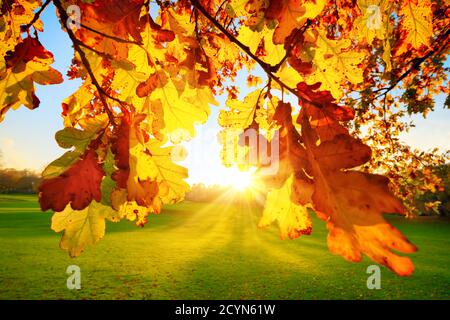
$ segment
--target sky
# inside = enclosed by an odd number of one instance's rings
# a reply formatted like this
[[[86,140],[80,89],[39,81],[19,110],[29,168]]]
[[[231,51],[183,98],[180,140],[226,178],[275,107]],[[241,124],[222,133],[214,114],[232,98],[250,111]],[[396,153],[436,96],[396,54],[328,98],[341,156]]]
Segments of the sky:
[[[73,49],[66,33],[62,31],[53,6],[49,6],[43,13],[41,17],[44,23],[45,32],[40,34],[39,38],[43,45],[54,54],[55,62],[52,66],[61,72],[65,78],[63,83],[58,85],[42,86],[37,85],[36,93],[41,102],[40,107],[34,110],[30,110],[22,106],[17,110],[10,110],[6,115],[4,120],[0,125],[0,151],[2,155],[1,164],[5,167],[42,171],[46,165],[67,151],[59,147],[54,140],[54,134],[63,128],[63,121],[61,115],[61,101],[75,91],[80,84],[80,80],[68,80],[65,74],[69,67],[73,54]],[[227,184],[232,180],[236,169],[226,169],[222,166],[220,158],[220,146],[217,142],[216,136],[220,129],[217,120],[219,110],[225,108],[225,97],[216,97],[220,107],[212,106],[212,112],[206,124],[198,127],[197,134],[193,140],[185,145],[188,152],[187,158],[181,164],[189,168],[189,177],[188,182],[195,183],[202,182],[208,184],[220,183]],[[413,147],[424,150],[428,150],[438,147],[441,151],[450,150],[450,111],[443,108],[445,96],[441,95],[436,98],[435,112],[430,113],[425,120],[419,115],[410,117],[416,126],[408,133],[402,134],[401,139]],[[244,97],[246,92],[244,76],[240,78],[242,91],[240,96]]]

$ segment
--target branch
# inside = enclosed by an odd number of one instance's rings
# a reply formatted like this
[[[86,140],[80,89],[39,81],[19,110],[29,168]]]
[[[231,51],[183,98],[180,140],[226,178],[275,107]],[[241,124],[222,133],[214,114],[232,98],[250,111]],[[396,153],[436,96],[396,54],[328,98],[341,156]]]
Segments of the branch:
[[[234,36],[223,26],[213,17],[208,13],[206,9],[201,6],[198,0],[190,0],[191,4],[199,11],[218,29],[233,43],[235,44],[250,57],[259,64],[261,68],[265,71],[269,78],[278,83],[282,89],[285,89],[296,96],[302,101],[306,101],[309,103],[319,108],[323,107],[319,104],[318,104],[306,97],[303,97],[300,92],[288,86],[276,76],[274,74],[277,70],[272,69],[275,68],[262,60],[251,52],[250,48],[241,42]]]
[[[97,30],[83,24],[80,24],[81,27],[92,32],[102,36],[103,37],[108,38],[117,42],[122,43],[140,45],[142,45],[143,44],[137,41],[134,41],[121,38],[110,35]]]
[[[450,28],[445,33],[441,34],[437,37],[435,42],[438,44],[443,43],[443,46],[440,48],[433,48],[423,56],[412,60],[412,66],[402,74],[388,87],[382,88],[374,91],[371,93],[375,93],[383,91],[381,94],[377,95],[374,99],[377,99],[384,95],[384,96],[395,88],[396,88],[399,83],[408,76],[411,72],[420,70],[421,64],[436,53],[438,54],[442,52],[450,42],[446,40],[450,35]]]
[[[83,50],[82,50],[78,40],[72,30],[67,26],[66,22],[69,18],[67,14],[62,5],[60,0],[54,0],[54,3],[57,9],[62,20],[62,24],[64,27],[73,43],[74,48],[80,56],[82,62],[87,71],[92,83],[93,83],[97,90],[100,99],[108,116],[109,120],[114,126],[116,125],[113,112],[111,110],[106,100],[105,96],[111,98],[103,89],[98,82],[93,72],[89,62]]]
[[[22,31],[28,31],[40,17],[41,14],[49,4],[50,4],[51,0],[46,0],[45,2],[35,14],[32,20],[26,25],[22,26]]]

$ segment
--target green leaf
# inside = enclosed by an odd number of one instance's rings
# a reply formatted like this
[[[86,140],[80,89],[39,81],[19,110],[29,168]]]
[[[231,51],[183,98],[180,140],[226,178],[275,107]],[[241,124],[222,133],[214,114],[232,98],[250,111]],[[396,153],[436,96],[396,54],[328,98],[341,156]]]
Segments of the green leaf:
[[[82,154],[83,153],[77,150],[75,151],[69,151],[67,152],[59,158],[50,163],[44,170],[42,173],[42,177],[46,179],[56,177],[60,175],[69,167],[79,159]]]
[[[87,148],[87,146],[92,139],[95,132],[85,131],[70,127],[67,127],[59,131],[55,134],[55,138],[59,146],[66,149],[73,147],[78,150],[83,151]]]

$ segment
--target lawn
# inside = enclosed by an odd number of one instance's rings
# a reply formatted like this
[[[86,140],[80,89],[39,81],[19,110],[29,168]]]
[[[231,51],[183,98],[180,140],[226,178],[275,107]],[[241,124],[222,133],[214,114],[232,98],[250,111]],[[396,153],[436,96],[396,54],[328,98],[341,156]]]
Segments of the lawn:
[[[87,248],[79,258],[71,259],[58,245],[60,236],[50,229],[51,214],[40,212],[35,196],[20,196],[0,195],[0,299],[450,299],[450,220],[440,218],[423,218],[408,220],[398,217],[390,217],[391,222],[408,236],[420,249],[412,257],[417,271],[410,277],[399,277],[385,268],[381,267],[381,290],[367,290],[367,267],[373,263],[366,258],[360,263],[351,263],[329,252],[326,245],[326,228],[322,221],[314,219],[313,234],[296,240],[280,240],[276,226],[263,230],[256,228],[260,209],[239,205],[191,203],[187,202],[166,207],[160,215],[150,217],[145,228],[138,228],[132,222],[108,223],[106,237],[95,246]],[[81,290],[68,290],[66,286],[66,268],[74,263],[81,268]]]

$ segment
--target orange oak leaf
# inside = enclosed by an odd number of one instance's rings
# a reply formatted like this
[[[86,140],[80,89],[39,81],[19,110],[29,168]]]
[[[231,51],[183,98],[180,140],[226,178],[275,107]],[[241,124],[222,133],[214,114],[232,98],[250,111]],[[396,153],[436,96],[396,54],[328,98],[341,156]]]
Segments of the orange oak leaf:
[[[279,102],[274,118],[281,127],[280,142],[280,170],[277,179],[287,179],[289,172],[293,173],[288,184],[290,188],[285,190],[289,195],[292,205],[284,205],[285,209],[270,213],[266,209],[261,224],[264,226],[275,220],[279,221],[282,234],[286,234],[286,230],[293,230],[298,227],[299,221],[308,221],[308,215],[304,206],[312,206],[320,219],[326,220],[329,231],[328,245],[331,252],[341,255],[348,260],[358,262],[364,253],[373,260],[388,267],[399,275],[410,275],[414,268],[409,258],[396,255],[391,249],[406,253],[412,253],[417,249],[397,230],[384,220],[383,213],[404,213],[403,205],[390,193],[388,186],[389,180],[382,176],[355,171],[355,168],[367,162],[371,156],[371,149],[359,140],[351,136],[337,119],[341,119],[340,107],[325,97],[330,93],[309,92],[304,88],[304,95],[314,96],[324,104],[322,109],[307,102],[302,104],[302,108],[298,119],[301,135],[292,123],[292,106],[288,103]],[[281,193],[279,184],[271,195]],[[290,237],[300,236],[302,232],[289,233]],[[328,130],[329,134],[323,135],[324,139],[320,139],[319,134]],[[317,126],[317,119],[327,119]],[[333,108],[338,111],[333,113]]]
[[[338,254],[351,261],[360,261],[363,253],[375,261],[386,266],[398,274],[403,276],[410,275],[414,269],[412,262],[409,258],[396,255],[392,249],[405,253],[411,253],[416,251],[416,247],[409,242],[402,234],[384,219],[383,214],[388,213],[405,214],[403,206],[391,193],[388,187],[389,180],[382,176],[344,169],[351,169],[363,164],[370,159],[371,150],[359,140],[347,134],[334,134],[332,139],[325,141],[320,141],[317,131],[311,126],[307,111],[302,111],[299,117],[303,142],[310,165],[310,174],[313,178],[314,191],[312,197],[314,208],[322,219],[326,220],[329,231],[328,240],[328,245],[331,252]]]
[[[100,185],[104,175],[104,171],[98,162],[98,158],[95,150],[89,148],[81,159],[76,162],[58,177],[45,180],[39,185],[39,200],[41,208],[44,211],[51,209],[56,212],[63,211],[69,203],[73,210],[83,210],[94,200],[100,203],[101,197]]]
[[[307,19],[316,17],[323,9],[325,5],[325,1],[321,0],[271,0],[268,8],[265,13],[265,17],[268,19],[276,19],[279,23],[274,32],[273,41],[274,44],[283,44],[285,40],[291,33],[294,29],[303,27],[302,26],[306,23]]]
[[[166,75],[165,73],[161,71],[162,72],[157,72],[153,73],[149,76],[147,80],[141,83],[137,86],[136,91],[137,96],[142,98],[143,97],[149,96],[156,88],[162,88],[166,84],[168,80]]]
[[[309,119],[311,125],[316,131],[321,141],[332,140],[335,136],[340,134],[344,135],[348,135],[348,130],[339,123],[339,121],[348,121],[354,118],[354,111],[350,108],[336,104],[335,100],[329,91],[315,91],[320,88],[321,83],[317,83],[313,85],[308,85],[302,82],[297,85],[297,91],[302,100],[303,111]]]
[[[140,34],[141,28],[140,18],[141,14],[141,10],[144,4],[145,0],[106,0],[104,1],[95,1],[91,3],[80,1],[78,3],[82,12],[84,23],[93,24],[89,27],[96,27],[101,24],[104,28],[110,29],[110,34],[119,38],[126,39],[130,36],[137,41],[142,41],[142,38]]]

